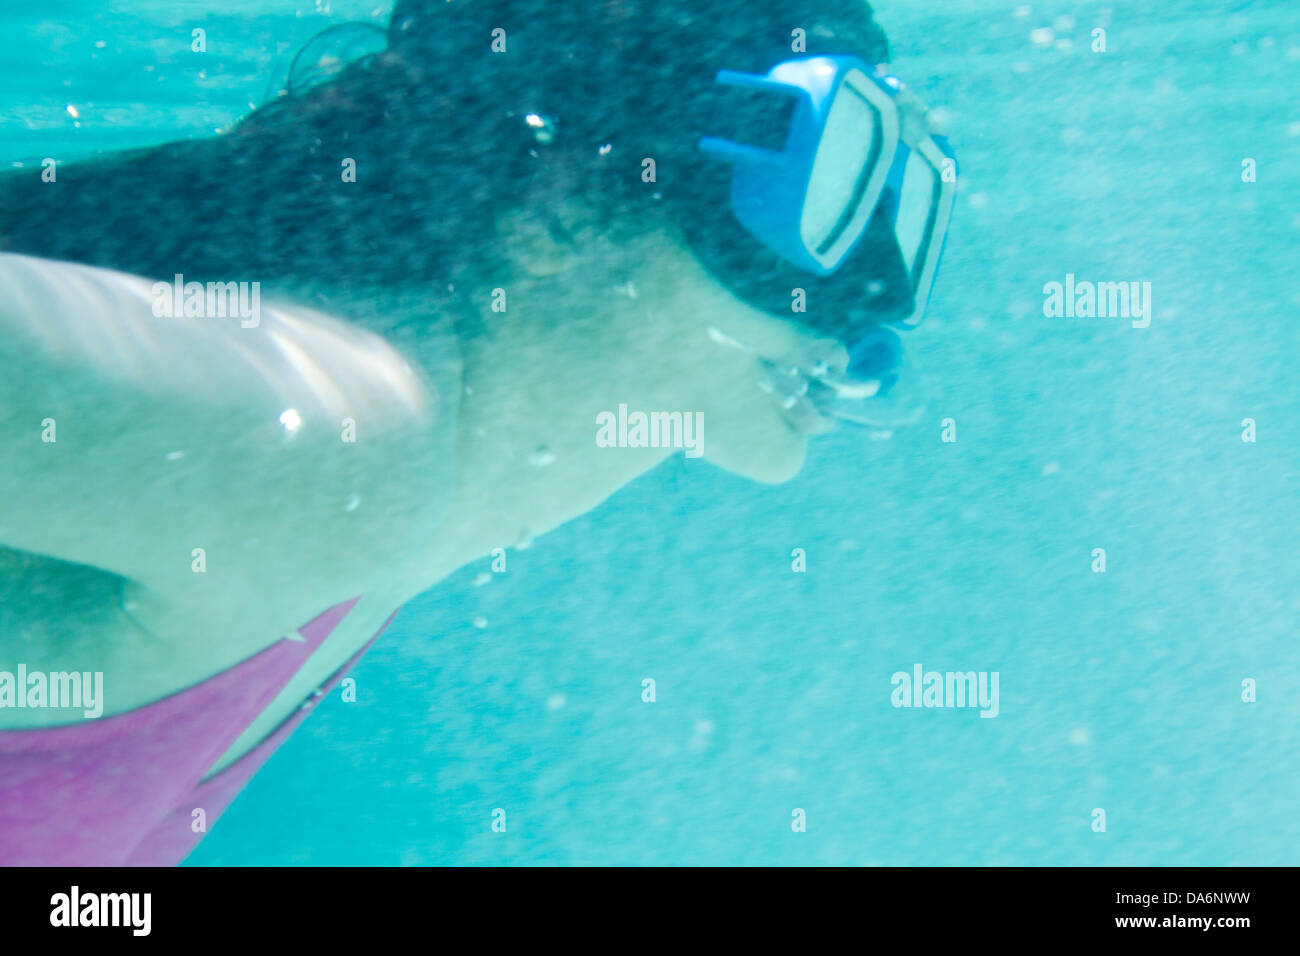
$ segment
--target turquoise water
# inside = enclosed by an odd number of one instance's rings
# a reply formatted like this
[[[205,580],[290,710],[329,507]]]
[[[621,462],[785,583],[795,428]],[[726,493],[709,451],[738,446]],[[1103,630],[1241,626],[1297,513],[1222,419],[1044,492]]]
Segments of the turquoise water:
[[[331,697],[265,767],[190,859],[191,864],[1300,864],[1300,556],[1300,277],[1300,6],[1290,2],[1045,3],[881,0],[874,5],[895,49],[895,66],[931,104],[947,107],[964,178],[943,270],[925,326],[913,339],[931,392],[926,420],[883,441],[847,431],[816,440],[804,475],[779,489],[752,485],[695,460],[671,460],[589,514],[509,556],[509,570],[476,587],[485,559],[411,602],[356,670],[358,703]],[[72,155],[207,133],[242,114],[301,42],[332,21],[387,17],[381,4],[259,2],[66,4],[8,9],[0,119],[6,161]],[[891,675],[920,662],[926,669],[999,672],[1001,713],[891,707]],[[1151,282],[1155,316],[1144,330],[1123,319],[1045,318],[1042,287],[1070,273],[1083,280]],[[208,30],[208,58],[188,53],[192,27]],[[807,573],[791,573],[791,549],[807,550]],[[1095,26],[1106,28],[1107,53],[1090,51]],[[507,810],[507,833],[491,831],[493,808]],[[807,811],[807,832],[791,832],[792,809]],[[1256,160],[1258,181],[1242,183],[1242,159]],[[640,700],[645,677],[657,681],[656,703]],[[957,442],[941,442],[941,420],[954,420]],[[1106,549],[1106,573],[1093,573],[1093,548]],[[1093,832],[1093,808],[1106,809],[1107,832]],[[1244,679],[1256,681],[1258,701],[1241,701]],[[1256,421],[1257,441],[1241,441],[1245,418]]]

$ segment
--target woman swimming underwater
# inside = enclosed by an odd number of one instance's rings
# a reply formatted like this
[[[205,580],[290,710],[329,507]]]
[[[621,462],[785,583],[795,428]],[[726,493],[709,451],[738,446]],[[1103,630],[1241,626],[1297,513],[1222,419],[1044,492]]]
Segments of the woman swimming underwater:
[[[673,441],[609,440],[598,433],[621,409],[686,414],[704,459],[760,482],[785,482],[801,469],[809,435],[840,421],[883,424],[898,415],[900,344],[920,318],[940,258],[955,181],[951,152],[903,85],[888,74],[886,37],[859,0],[634,0],[534,5],[404,0],[395,6],[384,49],[255,112],[222,135],[0,178],[0,704],[0,864],[172,864],[181,860],[269,755],[408,600],[470,561],[543,533],[585,512],[674,452]]]

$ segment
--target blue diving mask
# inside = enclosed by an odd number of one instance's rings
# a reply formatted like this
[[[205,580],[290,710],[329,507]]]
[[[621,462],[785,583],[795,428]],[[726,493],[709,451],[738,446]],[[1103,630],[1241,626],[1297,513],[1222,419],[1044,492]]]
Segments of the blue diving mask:
[[[792,290],[804,289],[807,309],[794,317],[843,347],[762,360],[762,384],[789,408],[814,408],[820,417],[876,426],[901,424],[919,415],[916,381],[902,382],[902,342],[890,327],[913,329],[922,319],[941,259],[956,190],[956,160],[945,138],[929,131],[920,105],[900,81],[851,56],[816,56],[780,62],[765,75],[720,70],[716,79],[721,97],[744,95],[749,107],[731,105],[715,117],[713,133],[700,138],[699,147],[709,158],[730,165],[730,209],[746,238],[732,234],[695,242],[704,260],[744,299],[774,314],[790,316]]]

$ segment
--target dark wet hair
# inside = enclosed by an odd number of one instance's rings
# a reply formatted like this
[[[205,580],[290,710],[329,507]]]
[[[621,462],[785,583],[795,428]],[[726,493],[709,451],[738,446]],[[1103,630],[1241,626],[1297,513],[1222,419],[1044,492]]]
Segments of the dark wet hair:
[[[189,279],[258,280],[283,286],[406,286],[441,294],[454,285],[463,293],[502,283],[504,261],[492,227],[498,214],[511,207],[549,218],[557,201],[577,194],[602,211],[604,221],[640,225],[659,215],[680,221],[710,267],[709,240],[735,252],[726,192],[716,192],[725,170],[709,169],[696,144],[716,108],[714,75],[721,68],[763,72],[791,53],[792,31],[804,31],[808,53],[852,53],[874,63],[888,60],[886,39],[863,0],[572,0],[522,3],[510,0],[399,0],[390,19],[388,51],[351,65],[330,82],[257,110],[224,134],[68,164],[49,185],[32,170],[0,178],[0,249],[98,264],[162,279],[180,271]],[[762,257],[745,267],[771,270],[773,258],[747,244],[742,254]],[[356,161],[356,183],[340,180],[343,159]],[[642,180],[642,159],[656,160],[656,183]],[[505,30],[506,52],[492,52],[492,30]],[[541,131],[525,120],[531,113],[544,118]],[[780,296],[788,316],[789,285]]]

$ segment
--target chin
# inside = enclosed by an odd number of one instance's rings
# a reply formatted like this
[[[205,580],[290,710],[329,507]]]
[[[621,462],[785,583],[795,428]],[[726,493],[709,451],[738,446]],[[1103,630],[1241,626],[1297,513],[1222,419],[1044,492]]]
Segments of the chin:
[[[761,434],[748,429],[742,441],[718,442],[714,447],[706,449],[705,459],[726,470],[754,481],[773,485],[786,483],[797,476],[805,463],[807,448],[807,436],[778,420],[771,429],[764,429]]]

